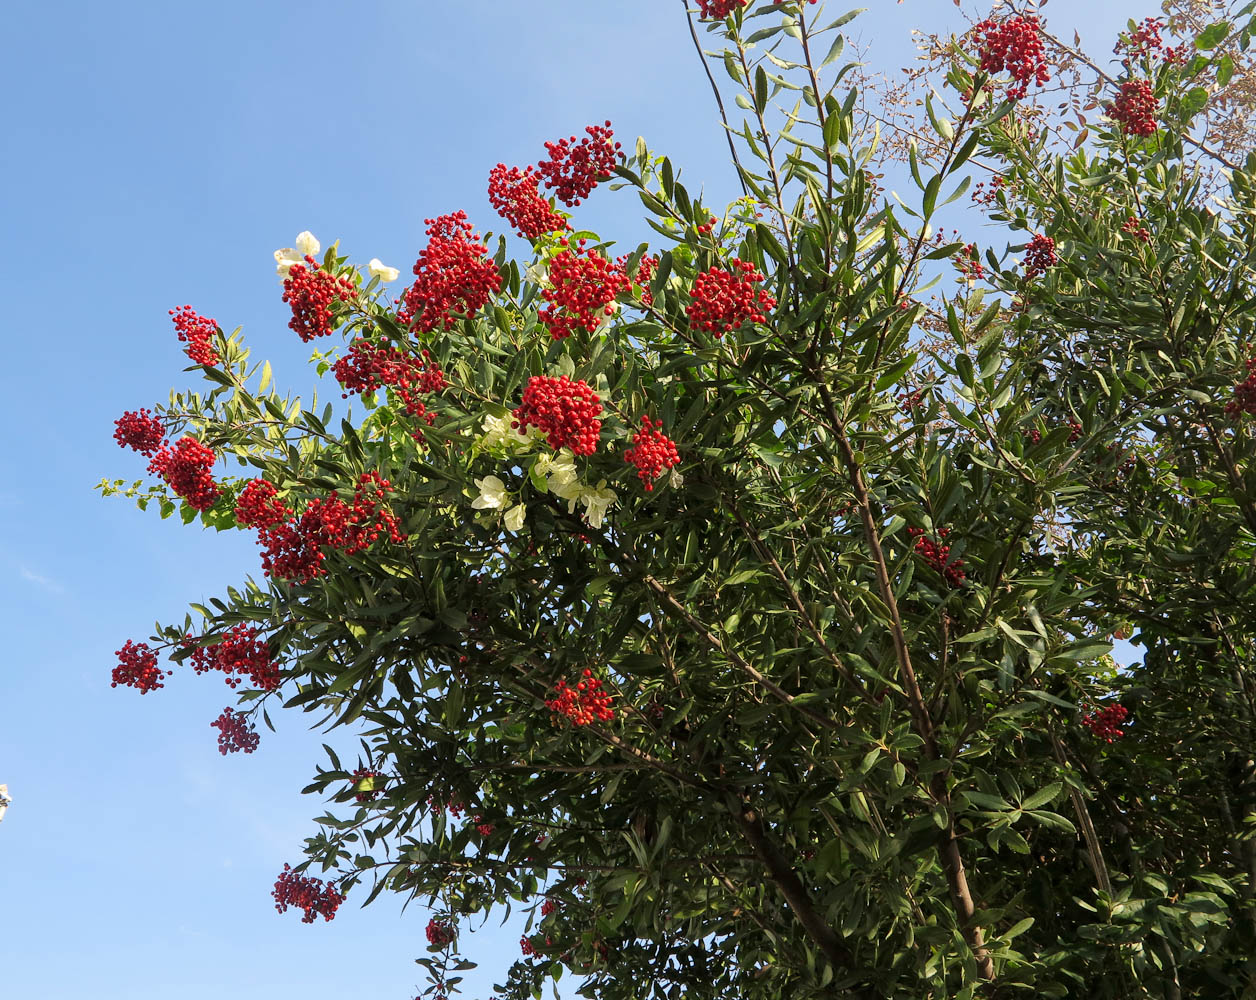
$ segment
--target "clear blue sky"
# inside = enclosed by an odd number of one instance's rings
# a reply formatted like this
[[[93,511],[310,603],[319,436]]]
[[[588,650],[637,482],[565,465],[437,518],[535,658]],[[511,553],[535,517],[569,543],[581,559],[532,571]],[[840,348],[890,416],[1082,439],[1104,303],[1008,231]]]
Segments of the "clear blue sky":
[[[207,534],[98,497],[91,487],[104,476],[139,478],[144,460],[114,446],[113,418],[193,384],[165,311],[188,302],[229,329],[241,324],[256,356],[273,358],[279,385],[304,391],[311,377],[287,324],[270,254],[303,230],[407,271],[422,243],[423,218],[464,207],[480,227],[495,226],[484,188],[492,164],[535,162],[544,142],[609,118],[628,148],[638,134],[684,169],[691,191],[707,180],[713,205],[734,191],[723,139],[676,0],[489,0],[485,2],[216,0],[211,3],[66,0],[7,5],[1,82],[8,97],[0,171],[4,317],[3,451],[0,455],[0,605],[6,640],[0,706],[0,776],[16,799],[0,829],[0,990],[12,1000],[218,1000],[227,989],[238,1000],[334,995],[406,1000],[417,992],[426,912],[383,897],[365,911],[349,902],[330,925],[274,913],[268,891],[285,860],[296,860],[321,803],[299,793],[321,751],[300,714],[281,715],[255,755],[220,757],[209,721],[234,700],[220,681],[182,672],[151,695],[108,687],[117,647],[257,570],[250,537]],[[910,60],[909,25],[941,29],[956,16],[950,2],[870,0],[876,10],[851,25],[877,63],[893,69]],[[1058,33],[1078,28],[1095,53],[1106,53],[1123,18],[1154,13],[1153,2],[1056,0],[1046,9]],[[649,236],[634,198],[599,190],[580,211],[579,222],[631,247]],[[482,933],[466,943],[487,971],[465,995],[480,999],[517,954],[518,931]]]

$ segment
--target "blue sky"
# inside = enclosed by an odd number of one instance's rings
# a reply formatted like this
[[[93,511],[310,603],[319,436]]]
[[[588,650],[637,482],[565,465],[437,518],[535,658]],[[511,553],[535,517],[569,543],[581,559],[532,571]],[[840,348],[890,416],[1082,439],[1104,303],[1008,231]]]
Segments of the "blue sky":
[[[8,445],[0,455],[0,599],[8,644],[0,709],[0,776],[16,799],[0,829],[0,979],[14,1000],[209,1000],[228,988],[238,1000],[338,993],[391,1000],[415,996],[427,912],[383,897],[364,911],[349,902],[330,925],[274,913],[268,891],[285,860],[297,860],[321,803],[299,794],[321,753],[301,714],[281,715],[255,755],[219,756],[209,722],[235,700],[220,682],[182,672],[149,696],[108,686],[116,648],[257,570],[252,538],[183,527],[92,491],[102,476],[140,478],[144,461],[111,440],[114,418],[192,384],[166,311],[188,302],[229,330],[241,324],[255,357],[273,359],[278,385],[304,392],[313,375],[288,328],[270,253],[306,228],[364,262],[375,256],[407,272],[423,242],[423,218],[464,207],[479,227],[495,227],[484,184],[493,164],[536,162],[546,141],[609,118],[628,149],[638,134],[684,169],[691,191],[705,181],[714,205],[734,194],[726,147],[676,1],[526,0],[464,3],[217,0],[209,4],[67,0],[6,9],[6,152],[0,162],[4,222],[0,290],[6,303],[3,413]],[[875,11],[850,26],[877,64],[893,70],[910,60],[909,25],[941,29],[955,20],[950,2],[873,0]],[[1046,10],[1057,33],[1078,31],[1103,55],[1125,17],[1152,13],[1155,3],[1054,1]],[[578,222],[630,247],[650,237],[634,198],[600,189],[579,211]],[[482,998],[517,954],[518,929],[490,928],[466,942],[485,973],[469,975],[467,997]]]

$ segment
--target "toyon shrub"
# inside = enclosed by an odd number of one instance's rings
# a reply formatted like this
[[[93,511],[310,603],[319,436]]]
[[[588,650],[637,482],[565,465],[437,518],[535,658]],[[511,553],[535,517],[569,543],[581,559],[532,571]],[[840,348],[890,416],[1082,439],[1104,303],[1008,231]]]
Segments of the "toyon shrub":
[[[345,898],[395,895],[427,906],[426,995],[452,997],[473,956],[461,923],[528,910],[519,951],[498,974],[498,1000],[538,997],[563,976],[581,997],[706,999],[1251,997],[1256,937],[1252,852],[1256,815],[1256,571],[1255,175],[1229,146],[1248,58],[1249,22],[1135,21],[1117,42],[1130,79],[1116,85],[1080,55],[1057,77],[1047,58],[1073,50],[1037,14],[1001,12],[923,53],[917,121],[842,62],[841,19],[812,4],[701,0],[667,27],[709,60],[735,156],[733,190],[693,186],[644,139],[620,146],[608,122],[548,143],[534,166],[465,162],[490,177],[485,201],[429,218],[408,288],[385,293],[401,270],[302,232],[257,278],[292,309],[292,342],[318,341],[309,379],[253,358],[243,328],[230,334],[183,306],[166,346],[197,361],[167,404],[125,411],[109,429],[136,479],[101,484],[158,515],[257,538],[240,583],[117,650],[110,684],[145,694],[217,674],[239,699],[210,723],[222,754],[258,750],[257,724],[302,713],[360,743],[348,768],[330,745],[305,791],[325,799],[299,865],[285,866],[271,890],[276,909],[330,922]],[[648,244],[594,231],[586,202],[619,195],[645,206]],[[1108,130],[1085,127],[1105,87],[1119,87]],[[1051,107],[1012,106],[1033,85],[1061,88]],[[475,229],[488,211],[503,219],[506,237]],[[1138,637],[1115,665],[1110,639]],[[966,200],[971,178],[995,178]]]

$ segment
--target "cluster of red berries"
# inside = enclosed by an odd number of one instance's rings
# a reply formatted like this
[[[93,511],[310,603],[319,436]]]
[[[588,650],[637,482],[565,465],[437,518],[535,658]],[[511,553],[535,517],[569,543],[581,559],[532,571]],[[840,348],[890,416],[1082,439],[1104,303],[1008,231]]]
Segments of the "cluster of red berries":
[[[216,670],[223,673],[228,687],[235,690],[246,676],[255,689],[266,691],[274,690],[280,683],[279,668],[272,658],[269,646],[265,638],[260,638],[257,629],[244,622],[232,627],[218,643],[208,646],[197,645],[191,637],[184,637],[183,646],[192,650],[188,658],[197,674]]]
[[[1010,190],[1011,186],[1003,175],[995,174],[990,180],[988,188],[984,181],[978,183],[973,189],[970,200],[974,203],[987,207],[993,206],[997,201],[998,196],[1001,191]]]
[[[968,243],[960,251],[955,260],[955,265],[962,279],[969,282],[980,280],[985,276],[984,267],[979,258],[976,243]]]
[[[439,948],[444,948],[456,938],[457,934],[456,930],[452,923],[446,920],[439,920],[432,918],[426,926],[426,936],[429,944]]]
[[[1144,79],[1122,81],[1116,99],[1107,106],[1108,115],[1121,125],[1124,134],[1142,137],[1150,136],[1157,131],[1156,113],[1158,105],[1150,82]]]
[[[354,799],[358,802],[375,801],[382,793],[382,788],[378,787],[380,782],[374,780],[382,777],[378,772],[369,768],[358,768],[352,773],[351,782],[356,787],[360,782],[370,779],[372,783],[372,787],[368,789],[358,787]]]
[[[697,0],[701,18],[726,18],[733,11],[749,5],[750,0]],[[781,5],[788,0],[774,0],[774,5]],[[819,0],[808,0],[810,4],[815,4]]]
[[[352,505],[345,503],[333,494],[312,500],[298,519],[258,528],[258,542],[263,548],[262,558],[264,574],[302,584],[324,573],[325,546],[351,555],[363,551],[384,534],[394,543],[403,543],[407,537],[400,529],[399,521],[387,504],[387,495],[392,489],[391,483],[372,472],[359,477]]]
[[[1122,35],[1113,50],[1115,54],[1124,55],[1123,62],[1128,68],[1135,59],[1149,58],[1158,53],[1165,64],[1185,62],[1186,44],[1175,47],[1164,45],[1162,37],[1163,22],[1159,18],[1147,17],[1133,31]]]
[[[404,294],[402,306],[398,311],[399,321],[421,333],[451,329],[461,316],[471,316],[484,306],[501,287],[501,274],[469,223],[465,211],[461,211],[425,220],[430,243],[421,252],[413,268],[416,279]]]
[[[143,408],[138,411],[128,411],[115,421],[114,437],[120,447],[128,447],[150,458],[165,440],[164,425],[160,419],[153,416],[149,409]]]
[[[596,392],[582,380],[571,380],[566,377],[532,376],[525,388],[520,406],[513,411],[512,426],[525,435],[529,426],[535,426],[545,433],[550,447],[557,450],[567,446],[575,455],[591,455],[596,450],[601,429],[602,403]]]
[[[680,459],[674,442],[661,431],[661,423],[654,423],[649,416],[642,416],[642,430],[634,433],[631,446],[624,453],[625,461],[637,467],[639,479],[644,483],[644,487],[647,492],[653,491],[653,482],[666,470],[679,464]]]
[[[1093,706],[1088,706],[1091,710],[1081,718],[1082,724],[1086,726],[1096,738],[1101,739],[1110,744],[1125,734],[1121,727],[1126,721],[1129,715],[1128,710],[1122,705],[1117,702],[1102,709],[1098,709]]]
[[[1246,362],[1247,375],[1244,381],[1236,383],[1234,387],[1234,399],[1226,404],[1225,411],[1229,416],[1237,418],[1241,414],[1256,415],[1256,357]]]
[[[602,681],[592,676],[592,669],[585,669],[581,679],[574,688],[569,687],[565,680],[560,680],[555,687],[555,696],[544,703],[555,714],[566,716],[576,726],[586,726],[596,721],[612,721],[615,717],[613,698],[609,693],[602,690]]]
[[[306,265],[293,265],[283,283],[284,290],[282,300],[290,305],[293,315],[288,326],[306,342],[332,333],[337,301],[344,303],[355,301],[358,293],[352,282],[346,277],[337,277],[321,269],[313,256],[305,255]]]
[[[714,228],[718,223],[718,219],[713,216],[709,218],[707,223],[701,224],[696,227],[696,231],[698,235],[710,235]]]
[[[270,528],[293,517],[293,512],[278,496],[278,490],[273,484],[261,479],[254,479],[249,481],[236,499],[235,512],[238,523],[243,527]]]
[[[216,461],[215,453],[192,436],[186,436],[172,446],[164,444],[153,456],[148,467],[148,472],[160,476],[172,490],[194,509],[203,511],[212,508],[220,495],[220,491],[212,476],[212,469]]]
[[[574,250],[569,247],[556,254],[550,263],[548,274],[552,287],[546,287],[542,293],[547,305],[539,310],[539,317],[554,340],[564,339],[576,331],[593,332],[604,318],[615,314],[613,303],[618,295],[629,290],[631,283],[622,268],[599,253],[584,253],[584,240],[580,240]]]
[[[966,579],[963,559],[950,559],[950,545],[940,544],[925,536],[923,529],[917,528],[907,528],[908,535],[916,539],[914,549],[931,566],[944,577],[949,585],[953,587],[962,586]],[[943,528],[937,532],[939,539],[946,539],[950,532],[950,528]]]
[[[568,230],[569,226],[566,219],[551,206],[550,202],[539,194],[540,177],[532,165],[520,171],[518,167],[508,167],[500,162],[490,172],[488,190],[490,203],[502,218],[506,219],[520,236],[534,242],[545,233]]]
[[[189,358],[196,363],[207,366],[216,365],[221,359],[212,343],[217,331],[217,325],[215,320],[203,317],[196,313],[190,305],[185,305],[176,310],[169,310],[180,341],[187,344],[186,352]]]
[[[145,643],[135,643],[128,639],[122,648],[115,653],[119,662],[112,672],[111,687],[116,688],[119,684],[137,688],[141,694],[164,686],[162,678],[170,675],[157,667],[158,658],[155,652]]]
[[[697,275],[687,312],[691,328],[711,332],[718,338],[731,331],[738,329],[746,322],[766,323],[766,312],[776,306],[775,298],[753,285],[765,279],[751,263],[733,257],[730,271],[718,266]]]
[[[620,154],[621,144],[614,141],[610,120],[601,125],[586,126],[587,137],[578,141],[576,136],[544,144],[550,157],[537,163],[536,172],[544,179],[546,190],[553,189],[558,199],[569,207],[578,206],[598,184],[611,176]]]
[[[445,388],[449,384],[442,369],[432,361],[430,351],[423,349],[419,358],[409,355],[394,347],[374,344],[364,339],[357,339],[351,345],[347,354],[336,362],[334,369],[335,376],[345,389],[342,399],[353,393],[369,393],[386,386],[391,389],[411,417],[430,426],[435,422],[435,417],[419,397]],[[419,441],[425,440],[421,430],[417,428],[411,434]]]
[[[901,411],[906,414],[923,405],[924,389],[920,389],[909,392],[903,392],[895,397]]]
[[[1001,20],[985,19],[973,28],[979,47],[979,69],[992,75],[1006,71],[1013,79],[1007,90],[1009,100],[1022,100],[1032,82],[1042,87],[1050,81],[1051,75],[1042,40],[1039,19],[1034,15],[1018,15]]]
[[[260,739],[253,726],[244,714],[236,712],[228,706],[218,718],[210,723],[211,727],[219,729],[218,746],[220,754],[243,752],[249,755],[257,749]]]
[[[1055,242],[1053,238],[1040,234],[1035,234],[1030,241],[1026,249],[1026,254],[1024,262],[1026,280],[1031,280],[1045,273],[1048,268],[1055,265],[1058,261],[1058,257],[1055,247]]]
[[[542,903],[541,912],[542,918],[547,917],[561,908],[561,904],[556,900],[547,897]]]
[[[1121,227],[1121,231],[1134,237],[1145,243],[1150,242],[1150,233],[1145,227],[1141,225],[1135,216],[1130,215]]]
[[[1070,420],[1067,425],[1071,431],[1066,443],[1072,444],[1081,438],[1083,431],[1083,426],[1078,422]],[[1027,440],[1032,444],[1037,444],[1041,442],[1043,435],[1042,431],[1035,427],[1030,429],[1026,434]]]
[[[633,284],[641,289],[640,294],[641,301],[647,306],[653,305],[653,297],[650,287],[650,283],[659,264],[659,257],[651,255],[645,255],[639,261]],[[630,255],[623,255],[615,261],[620,270],[626,270],[628,260]]]
[[[331,921],[345,898],[331,882],[326,883],[321,879],[300,875],[286,864],[275,884],[272,894],[276,901],[276,910],[282,914],[291,906],[305,911],[301,922],[313,923],[316,915],[322,915],[325,921]]]

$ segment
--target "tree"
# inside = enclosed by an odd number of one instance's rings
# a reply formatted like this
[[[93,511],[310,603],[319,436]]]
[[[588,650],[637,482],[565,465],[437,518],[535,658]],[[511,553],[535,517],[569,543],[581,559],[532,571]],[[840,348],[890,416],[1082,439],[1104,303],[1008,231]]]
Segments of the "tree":
[[[523,264],[493,252],[461,212],[432,219],[409,286],[394,302],[382,290],[399,273],[375,260],[364,272],[308,234],[275,256],[297,336],[343,338],[317,365],[360,410],[284,397],[234,334],[184,306],[173,319],[210,391],[120,417],[116,438],[148,457],[159,486],[102,485],[211,527],[256,531],[264,575],[120,654],[113,681],[148,692],[165,682],[157,653],[247,688],[217,722],[223,753],[256,747],[255,718],[278,703],[364,730],[359,761],[330,760],[308,788],[339,805],[275,885],[276,902],[330,920],[347,892],[429,898],[431,993],[457,991],[459,921],[521,903],[534,917],[502,995],[524,998],[567,971],[586,977],[581,995],[608,997],[1256,996],[1256,847],[1251,606],[1256,549],[1253,455],[1254,161],[1227,164],[1228,195],[1209,208],[1201,192],[1218,155],[1198,134],[1228,35],[1246,52],[1249,8],[1165,52],[1157,22],[1131,23],[1100,121],[1074,152],[1024,115],[1059,55],[1036,16],[1005,12],[946,44],[943,88],[923,98],[931,140],[901,146],[919,197],[890,204],[869,174],[878,143],[842,58],[841,27],[804,4],[700,0],[696,14],[737,94],[729,106],[711,77],[746,197],[713,211],[642,140],[625,156],[607,123],[555,144],[535,167],[491,170],[489,200],[533,252]],[[573,229],[580,202],[608,180],[639,197],[661,242],[617,257],[597,234]],[[977,168],[999,173],[979,200],[1011,245],[1000,252],[933,236],[938,213],[964,195]],[[1147,656],[1120,670],[1110,656],[1112,635],[1137,637]]]

